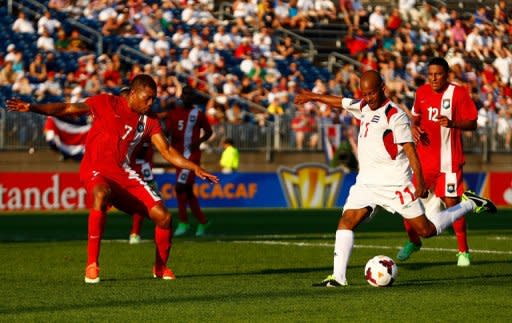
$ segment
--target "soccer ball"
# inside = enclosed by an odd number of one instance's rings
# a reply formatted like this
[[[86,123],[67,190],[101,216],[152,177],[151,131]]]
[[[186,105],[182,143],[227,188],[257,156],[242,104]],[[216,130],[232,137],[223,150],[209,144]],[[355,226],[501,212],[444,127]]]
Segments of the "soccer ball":
[[[398,270],[397,266],[394,260],[386,256],[380,255],[374,257],[368,261],[365,267],[365,278],[367,282],[371,285],[375,287],[384,287],[391,286],[395,280],[397,276]]]

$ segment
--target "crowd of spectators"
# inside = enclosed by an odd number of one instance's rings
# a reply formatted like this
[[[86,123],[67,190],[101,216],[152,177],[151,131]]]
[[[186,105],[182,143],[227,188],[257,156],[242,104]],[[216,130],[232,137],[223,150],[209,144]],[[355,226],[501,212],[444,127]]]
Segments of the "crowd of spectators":
[[[103,36],[136,39],[138,49],[152,60],[137,64],[127,64],[114,52],[98,56],[88,49],[78,29],[67,29],[48,11],[38,19],[30,20],[21,10],[11,29],[16,33],[38,33],[37,47],[39,51],[28,66],[23,66],[23,51],[10,44],[5,48],[5,55],[1,58],[0,85],[11,85],[13,91],[22,95],[33,95],[38,101],[57,96],[72,101],[107,90],[114,93],[140,72],[154,75],[159,87],[158,96],[163,109],[171,108],[183,81],[210,95],[212,99],[205,106],[208,117],[220,137],[224,125],[237,126],[249,125],[263,129],[268,121],[283,120],[281,132],[292,134],[292,145],[300,149],[319,147],[319,129],[323,124],[342,123],[350,136],[355,133],[353,120],[347,115],[313,103],[298,107],[293,104],[294,95],[300,88],[307,87],[318,93],[361,97],[358,88],[358,73],[368,68],[379,70],[387,82],[389,96],[407,110],[412,106],[415,87],[425,81],[427,60],[434,55],[446,57],[452,68],[452,81],[467,86],[480,110],[479,126],[494,125],[507,148],[511,145],[512,111],[512,25],[511,6],[504,0],[499,0],[493,8],[482,6],[469,15],[460,10],[450,10],[414,0],[400,0],[396,7],[364,7],[360,0],[289,0],[235,0],[230,7],[224,8],[229,15],[222,16],[214,14],[214,5],[212,0],[172,0],[150,1],[135,0],[79,1],[50,0],[48,7],[73,18],[98,22]],[[320,77],[313,82],[307,82],[300,63],[303,54],[291,37],[276,38],[273,32],[278,26],[301,31],[320,23],[327,23],[334,20],[343,22],[349,27],[342,47],[361,64],[346,64],[327,78]],[[81,52],[75,71],[63,71],[54,60],[57,52]],[[266,109],[253,109],[250,101]]]

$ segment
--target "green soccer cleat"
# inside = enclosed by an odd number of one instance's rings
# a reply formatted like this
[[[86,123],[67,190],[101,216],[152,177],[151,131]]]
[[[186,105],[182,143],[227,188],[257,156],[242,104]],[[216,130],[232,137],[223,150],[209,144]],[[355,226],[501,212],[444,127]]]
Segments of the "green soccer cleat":
[[[179,223],[176,230],[175,229],[174,236],[177,237],[182,236],[186,234],[188,231],[190,227],[190,224],[186,223]]]
[[[408,241],[397,254],[397,259],[401,261],[405,261],[410,258],[411,254],[418,251],[421,249],[421,243],[420,245],[416,245],[415,243]]]
[[[468,252],[459,252],[457,255],[458,260],[457,262],[457,266],[461,267],[465,267],[470,266],[471,262],[471,254]]]
[[[197,236],[195,237],[200,237],[204,236],[206,230],[211,224],[211,222],[209,221],[204,224],[198,224],[195,235]]]
[[[313,283],[312,286],[315,287],[332,287],[334,288],[339,287],[348,286],[348,283],[341,283],[336,280],[334,276],[335,275],[328,275],[324,280],[319,283]]]
[[[141,242],[141,238],[140,235],[136,234],[137,233],[132,233],[131,235],[130,233],[129,239],[129,243],[130,245],[135,244],[139,244]]]
[[[495,213],[497,212],[497,208],[491,200],[484,198],[478,195],[473,192],[468,190],[469,191],[464,192],[462,196],[462,200],[465,201],[469,200],[470,201],[474,204],[474,208],[473,211],[475,214],[479,214],[484,212]]]

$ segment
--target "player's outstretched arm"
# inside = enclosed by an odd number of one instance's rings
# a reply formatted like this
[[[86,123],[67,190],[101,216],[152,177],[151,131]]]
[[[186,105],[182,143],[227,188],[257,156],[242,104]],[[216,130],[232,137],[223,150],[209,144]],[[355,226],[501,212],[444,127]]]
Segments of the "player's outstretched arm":
[[[154,145],[161,154],[165,160],[177,167],[187,169],[193,170],[199,178],[207,180],[214,183],[219,183],[218,177],[208,172],[202,168],[198,165],[188,160],[184,157],[176,150],[170,146],[162,133],[151,136],[151,140]]]
[[[425,198],[428,194],[427,188],[425,186],[424,179],[421,166],[416,150],[414,143],[410,142],[401,144],[407,157],[416,179],[415,186],[416,191],[415,194],[417,198]]]
[[[8,111],[23,112],[32,112],[45,115],[56,116],[71,116],[80,115],[88,113],[90,109],[88,105],[84,103],[56,103],[38,104],[34,104],[22,101],[18,99],[11,99],[6,101],[6,104]]]
[[[314,101],[322,103],[334,108],[342,109],[342,102],[343,96],[325,95],[317,94],[310,91],[300,90],[296,96],[294,102],[296,104],[303,104],[310,101]]]

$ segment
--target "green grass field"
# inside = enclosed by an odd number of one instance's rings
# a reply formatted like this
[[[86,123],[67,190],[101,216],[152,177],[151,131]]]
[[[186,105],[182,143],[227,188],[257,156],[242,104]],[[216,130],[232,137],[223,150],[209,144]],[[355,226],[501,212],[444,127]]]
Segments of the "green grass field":
[[[139,245],[127,245],[130,218],[120,214],[109,214],[101,258],[101,283],[97,285],[84,285],[83,278],[86,254],[86,216],[82,214],[21,214],[0,216],[0,322],[48,321],[177,322],[273,322],[392,321],[494,321],[509,322],[512,316],[512,210],[501,210],[498,215],[468,216],[469,242],[473,252],[473,265],[467,268],[456,268],[456,241],[450,232],[425,241],[423,249],[405,263],[399,263],[399,277],[391,288],[374,288],[366,283],[363,276],[364,265],[369,258],[382,253],[395,259],[399,247],[406,239],[399,217],[386,214],[377,215],[370,223],[362,225],[356,233],[354,249],[348,271],[350,287],[335,289],[313,288],[310,283],[319,281],[331,272],[334,234],[338,218],[338,210],[319,210],[297,211],[281,209],[277,210],[206,210],[214,223],[207,238],[197,239],[192,236],[175,239],[171,255],[171,265],[177,276],[177,281],[162,281],[151,278],[154,247],[150,240],[152,236],[152,224],[145,222],[143,237],[148,240]]]

